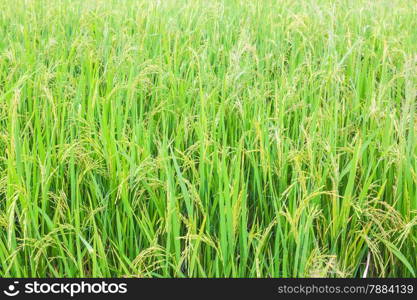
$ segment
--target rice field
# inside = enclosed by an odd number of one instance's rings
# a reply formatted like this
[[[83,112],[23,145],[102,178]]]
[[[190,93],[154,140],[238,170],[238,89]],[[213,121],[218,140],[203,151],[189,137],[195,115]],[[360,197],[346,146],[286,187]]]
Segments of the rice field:
[[[0,0],[0,277],[416,277],[417,269],[417,4],[416,0],[252,0],[166,0],[162,1],[128,0]]]

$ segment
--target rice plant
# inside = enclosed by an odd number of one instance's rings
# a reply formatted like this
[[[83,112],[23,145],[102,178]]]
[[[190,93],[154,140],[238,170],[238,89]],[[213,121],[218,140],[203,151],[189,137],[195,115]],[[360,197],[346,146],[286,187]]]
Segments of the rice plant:
[[[415,277],[417,272],[417,1],[413,0],[210,0],[166,0],[162,1],[128,0],[0,0],[0,277]]]

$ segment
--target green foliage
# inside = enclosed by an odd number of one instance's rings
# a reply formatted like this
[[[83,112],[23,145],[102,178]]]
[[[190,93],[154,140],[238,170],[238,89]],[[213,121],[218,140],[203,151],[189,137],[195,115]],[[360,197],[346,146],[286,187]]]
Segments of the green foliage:
[[[417,68],[417,2],[413,0],[279,0],[152,1],[114,0],[0,1],[0,275],[4,277],[137,277],[361,277],[414,277],[417,271],[417,125],[416,110]]]

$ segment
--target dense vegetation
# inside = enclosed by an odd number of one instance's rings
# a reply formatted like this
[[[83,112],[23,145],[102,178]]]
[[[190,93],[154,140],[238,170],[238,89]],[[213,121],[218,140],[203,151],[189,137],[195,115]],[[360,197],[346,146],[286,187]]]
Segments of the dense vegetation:
[[[220,0],[210,1],[56,0],[0,0],[0,276],[90,277],[112,276],[169,277],[362,277],[416,276],[417,269],[417,131],[416,104],[417,72],[417,2],[413,0],[311,0]]]

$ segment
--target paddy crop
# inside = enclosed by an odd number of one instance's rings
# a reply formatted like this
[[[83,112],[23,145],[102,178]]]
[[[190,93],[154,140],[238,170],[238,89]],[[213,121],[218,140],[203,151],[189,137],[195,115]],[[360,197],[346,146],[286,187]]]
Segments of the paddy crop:
[[[417,129],[416,106],[417,72],[417,2],[413,0],[311,0],[264,0],[160,1],[106,0],[16,1],[0,0],[0,276],[5,277],[308,277],[415,277],[417,272]]]

